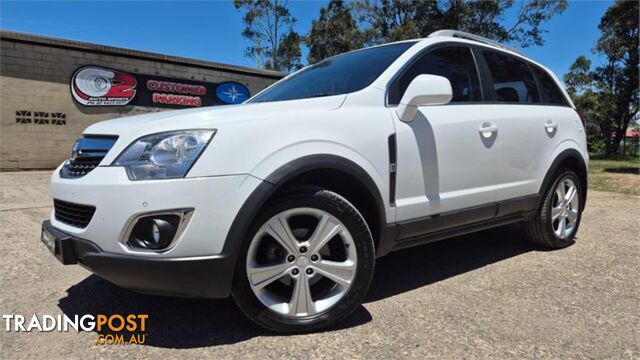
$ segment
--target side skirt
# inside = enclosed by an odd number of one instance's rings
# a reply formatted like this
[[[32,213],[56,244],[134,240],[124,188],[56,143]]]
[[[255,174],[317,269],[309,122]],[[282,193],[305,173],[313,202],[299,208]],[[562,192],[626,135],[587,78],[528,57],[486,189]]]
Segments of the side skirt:
[[[382,256],[389,252],[407,248],[492,228],[528,220],[533,217],[538,206],[540,198],[538,194],[455,211],[397,223],[389,226],[388,234],[393,234],[382,239],[378,253],[378,257]]]

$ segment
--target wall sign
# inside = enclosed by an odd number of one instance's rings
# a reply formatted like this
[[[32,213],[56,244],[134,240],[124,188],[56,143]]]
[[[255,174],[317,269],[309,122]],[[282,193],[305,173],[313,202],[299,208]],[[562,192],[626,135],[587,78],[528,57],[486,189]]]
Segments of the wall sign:
[[[222,101],[228,104],[238,104],[243,102],[249,98],[250,96],[248,89],[240,84],[233,82],[225,82],[218,85],[216,89],[216,96]]]
[[[183,108],[242,103],[250,97],[250,92],[244,85],[234,82],[213,83],[169,78],[157,76],[138,74],[132,74],[112,69],[96,66],[84,66],[75,72],[71,80],[71,92],[75,100],[82,105],[91,107],[102,106],[119,106],[132,105],[156,107]]]
[[[130,74],[114,70],[93,66],[89,66],[78,69],[74,74],[71,83],[71,91],[75,100],[86,106],[124,106],[131,102],[135,96],[137,83],[136,78]]]

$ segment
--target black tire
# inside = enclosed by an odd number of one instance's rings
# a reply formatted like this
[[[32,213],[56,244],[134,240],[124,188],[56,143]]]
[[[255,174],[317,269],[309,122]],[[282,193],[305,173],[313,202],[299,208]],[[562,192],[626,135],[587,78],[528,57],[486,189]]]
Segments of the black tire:
[[[545,191],[544,196],[538,209],[533,219],[526,224],[527,234],[530,240],[536,244],[549,249],[559,249],[567,247],[575,243],[575,238],[580,224],[584,199],[583,185],[576,173],[569,169],[565,168],[561,168],[555,174],[547,189]],[[556,236],[553,229],[553,223],[551,215],[551,208],[554,200],[555,190],[559,183],[569,178],[577,187],[577,194],[580,205],[577,214],[577,218],[575,226],[570,236],[563,238]]]
[[[250,227],[238,260],[232,292],[232,297],[237,305],[246,316],[260,326],[272,331],[282,333],[303,333],[317,331],[330,327],[341,321],[351,314],[362,302],[368,290],[372,280],[375,263],[375,255],[373,238],[365,220],[358,210],[345,198],[334,192],[316,187],[299,187],[291,190],[279,196],[269,203],[258,215]],[[247,254],[251,240],[263,224],[275,215],[283,211],[302,207],[309,207],[322,210],[334,216],[343,223],[350,233],[356,247],[357,261],[356,270],[353,281],[349,289],[337,303],[325,311],[312,316],[292,318],[280,314],[267,308],[256,296],[250,286],[246,269]]]

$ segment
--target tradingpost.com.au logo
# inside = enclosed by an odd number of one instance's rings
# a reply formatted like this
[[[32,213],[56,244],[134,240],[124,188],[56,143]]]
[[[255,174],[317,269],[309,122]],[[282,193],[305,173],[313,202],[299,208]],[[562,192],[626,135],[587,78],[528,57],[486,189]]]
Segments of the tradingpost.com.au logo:
[[[71,318],[65,315],[41,315],[33,314],[30,318],[23,315],[2,315],[5,322],[5,332],[30,332],[34,331],[43,332],[49,332],[53,331],[62,332],[76,331],[74,332],[97,332],[96,344],[100,345],[131,344],[143,344],[146,340],[146,322],[148,318],[148,314],[134,314],[122,315],[118,314],[106,315],[102,314],[92,315],[76,315]]]

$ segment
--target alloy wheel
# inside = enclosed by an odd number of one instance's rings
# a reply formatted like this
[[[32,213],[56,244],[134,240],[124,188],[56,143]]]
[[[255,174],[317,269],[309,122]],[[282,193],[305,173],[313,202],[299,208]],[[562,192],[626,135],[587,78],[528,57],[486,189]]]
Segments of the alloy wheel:
[[[579,202],[578,189],[575,183],[569,178],[564,178],[557,183],[551,207],[551,219],[553,231],[558,238],[563,239],[569,238],[571,236],[575,229],[578,217],[579,207]]]
[[[356,275],[357,255],[355,243],[347,227],[333,215],[323,210],[312,208],[295,208],[278,213],[263,224],[252,239],[247,253],[246,272],[251,289],[263,305],[278,314],[293,318],[298,318],[312,316],[326,311],[336,304],[348,292]]]

